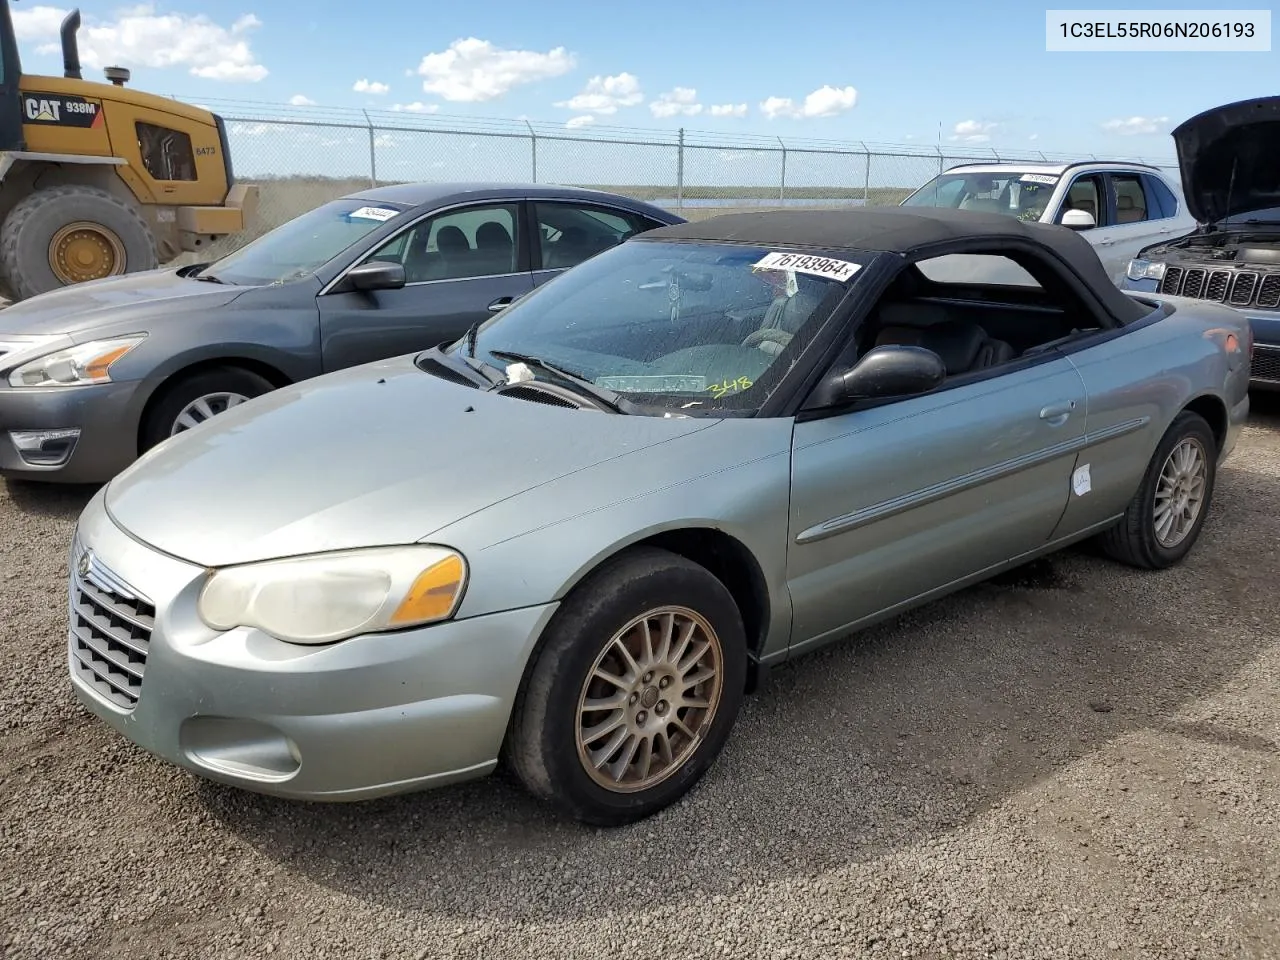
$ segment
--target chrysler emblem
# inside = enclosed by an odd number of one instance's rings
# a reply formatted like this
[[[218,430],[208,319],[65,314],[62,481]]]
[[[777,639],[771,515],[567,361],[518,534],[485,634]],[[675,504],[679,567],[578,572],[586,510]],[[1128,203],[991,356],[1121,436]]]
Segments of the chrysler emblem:
[[[80,576],[84,577],[88,575],[92,564],[91,551],[86,551],[80,557],[77,563],[77,570]]]

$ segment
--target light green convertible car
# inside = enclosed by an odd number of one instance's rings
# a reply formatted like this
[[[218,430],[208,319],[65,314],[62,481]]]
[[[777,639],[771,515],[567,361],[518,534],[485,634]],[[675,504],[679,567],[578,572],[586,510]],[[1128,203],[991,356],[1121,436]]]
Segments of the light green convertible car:
[[[1155,570],[1179,562],[1193,546],[1209,512],[1217,467],[1232,449],[1246,416],[1251,339],[1247,320],[1222,305],[1117,291],[1086,241],[1066,228],[962,211],[894,210],[742,214],[652,230],[593,257],[504,310],[452,347],[353,368],[269,393],[160,444],[97,493],[81,515],[70,550],[68,663],[72,687],[91,711],[143,748],[212,780],[295,799],[356,800],[482,776],[505,761],[531,791],[585,822],[617,826],[675,802],[705,774],[727,742],[743,697],[769,666],[1070,543],[1096,536],[1119,561]],[[998,286],[936,280],[952,256],[1000,258],[1020,268],[1016,281]]]

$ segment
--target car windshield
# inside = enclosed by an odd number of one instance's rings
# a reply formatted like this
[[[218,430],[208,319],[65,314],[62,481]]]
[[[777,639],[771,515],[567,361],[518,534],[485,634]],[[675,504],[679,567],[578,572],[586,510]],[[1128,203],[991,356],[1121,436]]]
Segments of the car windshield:
[[[296,279],[310,274],[347,248],[407,209],[404,205],[349,198],[332,201],[288,221],[234,252],[214,262],[198,275],[228,283],[246,285],[262,285]]]
[[[1059,179],[1057,175],[1013,169],[993,173],[960,171],[943,173],[928,182],[904,201],[902,206],[943,207],[1000,213],[1026,221],[1035,221],[1042,217]]]
[[[643,410],[699,412],[754,411],[771,395],[803,346],[830,315],[870,255],[830,257],[733,244],[680,241],[633,240],[603,252],[555,278],[480,327],[474,337],[476,358],[505,371],[514,353],[531,356],[624,397]],[[463,338],[447,352],[470,356],[468,338]]]

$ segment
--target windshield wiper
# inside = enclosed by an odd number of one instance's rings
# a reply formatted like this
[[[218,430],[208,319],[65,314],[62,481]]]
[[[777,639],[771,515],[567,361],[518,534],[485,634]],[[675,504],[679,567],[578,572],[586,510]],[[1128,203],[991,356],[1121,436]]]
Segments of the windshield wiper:
[[[462,356],[446,353],[438,345],[422,353],[416,361],[421,368],[421,362],[431,362],[463,376],[479,388],[488,390],[505,381],[497,371],[490,373],[491,368]]]
[[[495,358],[511,360],[532,367],[538,367],[559,379],[575,387],[581,392],[601,401],[618,412],[626,414],[633,413],[638,409],[634,404],[612,391],[594,384],[579,374],[565,369],[553,363],[533,355],[504,350],[489,350],[488,353]]]

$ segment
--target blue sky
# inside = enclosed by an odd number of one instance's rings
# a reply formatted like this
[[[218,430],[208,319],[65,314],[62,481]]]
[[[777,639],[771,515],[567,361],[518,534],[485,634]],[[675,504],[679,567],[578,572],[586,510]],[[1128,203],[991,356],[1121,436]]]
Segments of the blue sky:
[[[970,4],[912,2],[870,3],[655,0],[632,4],[490,2],[445,4],[384,0],[380,4],[291,0],[224,0],[224,5],[160,0],[149,6],[124,7],[83,2],[82,55],[96,76],[107,62],[131,67],[135,86],[199,102],[209,99],[282,102],[298,97],[325,106],[539,120],[561,124],[690,129],[787,137],[933,144],[941,136],[943,143],[1085,153],[1172,156],[1169,128],[1202,109],[1233,100],[1273,93],[1280,53],[1046,53],[1043,6],[1011,1]],[[64,7],[21,0],[13,5],[27,71],[59,73],[55,28]],[[1201,3],[1195,9],[1237,9],[1248,5]],[[1126,8],[1165,9],[1167,4],[1127,3]]]

